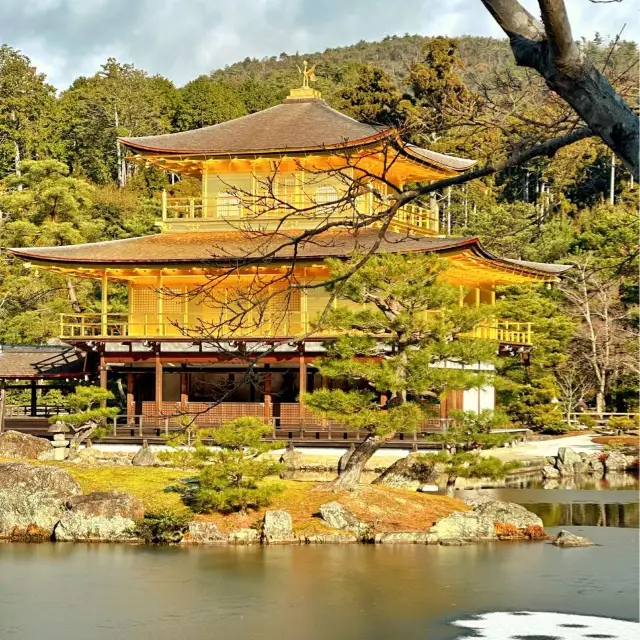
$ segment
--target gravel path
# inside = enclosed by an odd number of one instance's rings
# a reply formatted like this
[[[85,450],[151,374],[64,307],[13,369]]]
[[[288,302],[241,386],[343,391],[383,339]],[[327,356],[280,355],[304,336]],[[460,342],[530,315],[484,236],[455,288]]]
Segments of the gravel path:
[[[551,456],[556,456],[560,447],[569,447],[577,453],[583,452],[588,453],[592,453],[601,450],[602,446],[592,442],[593,434],[588,435],[582,435],[559,438],[548,440],[523,443],[513,447],[482,451],[482,455],[497,457],[504,461],[513,461]]]

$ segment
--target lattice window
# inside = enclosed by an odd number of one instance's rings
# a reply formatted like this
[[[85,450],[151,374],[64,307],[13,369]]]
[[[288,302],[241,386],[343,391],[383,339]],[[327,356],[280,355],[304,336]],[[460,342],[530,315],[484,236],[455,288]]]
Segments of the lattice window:
[[[131,309],[131,315],[138,317],[147,315],[155,320],[157,312],[157,300],[156,291],[148,286],[143,288],[132,288],[130,291],[131,299],[130,303]]]
[[[339,199],[338,194],[336,188],[330,185],[321,185],[316,190],[316,203],[319,205],[326,205],[335,202]]]
[[[216,204],[218,217],[239,217],[241,214],[241,203],[239,198],[232,193],[224,191],[218,193]]]

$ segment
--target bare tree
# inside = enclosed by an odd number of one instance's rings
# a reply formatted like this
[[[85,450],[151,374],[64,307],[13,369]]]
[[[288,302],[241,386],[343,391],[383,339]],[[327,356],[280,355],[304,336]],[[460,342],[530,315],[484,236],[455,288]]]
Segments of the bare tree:
[[[639,149],[640,135],[638,117],[603,74],[582,56],[573,38],[564,0],[538,0],[541,12],[542,23],[535,18],[516,0],[482,0],[484,5],[507,35],[517,64],[534,69],[544,78],[549,88],[563,98],[586,123],[593,133],[598,136],[612,149],[635,178],[640,179]]]
[[[593,262],[588,260],[576,264],[573,270],[566,275],[560,287],[568,303],[568,309],[580,322],[575,335],[573,346],[575,358],[584,362],[596,390],[596,409],[598,413],[604,412],[606,397],[616,377],[628,372],[628,366],[637,345],[638,334],[631,321],[634,311],[623,304],[620,298],[618,281],[607,277],[606,273],[594,267]]]

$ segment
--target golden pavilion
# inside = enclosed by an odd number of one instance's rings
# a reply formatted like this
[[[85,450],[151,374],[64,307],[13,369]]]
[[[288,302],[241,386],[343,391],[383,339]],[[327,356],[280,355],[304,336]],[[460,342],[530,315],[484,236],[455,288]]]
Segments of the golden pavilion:
[[[186,132],[120,139],[133,160],[201,180],[201,196],[173,198],[162,192],[159,234],[82,245],[12,249],[15,255],[39,267],[68,276],[97,279],[101,282],[101,313],[65,315],[60,318],[60,339],[94,358],[102,387],[114,376],[126,383],[126,424],[159,421],[179,415],[193,415],[198,423],[211,425],[242,415],[265,417],[284,438],[352,438],[346,433],[339,435],[318,418],[307,414],[298,402],[299,393],[328,384],[312,367],[326,337],[311,332],[313,318],[328,304],[330,294],[316,284],[327,277],[326,257],[347,259],[357,252],[434,252],[451,263],[445,277],[460,287],[460,304],[494,305],[496,286],[555,281],[566,267],[498,258],[484,249],[478,239],[443,236],[437,210],[412,203],[398,209],[390,225],[382,229],[378,213],[389,208],[390,198],[408,183],[431,181],[459,174],[474,166],[474,161],[437,153],[403,142],[395,129],[361,123],[333,109],[306,82],[279,105],[231,121]],[[495,339],[504,353],[530,350],[533,340],[531,324],[497,321],[476,328],[476,335]],[[453,392],[442,402],[441,415],[444,419],[451,408],[478,409],[494,407],[493,388]],[[274,291],[265,307],[245,313],[255,321],[238,323],[238,290],[250,292],[258,280],[262,290]],[[128,312],[112,312],[109,296],[125,287],[128,292]]]

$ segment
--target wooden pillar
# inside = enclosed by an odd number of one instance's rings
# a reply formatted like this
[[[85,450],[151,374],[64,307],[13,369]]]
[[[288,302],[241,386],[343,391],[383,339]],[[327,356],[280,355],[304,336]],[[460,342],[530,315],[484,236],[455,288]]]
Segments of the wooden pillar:
[[[105,269],[102,275],[101,288],[101,335],[106,336],[108,331],[108,285],[107,270]]]
[[[181,371],[180,376],[180,402],[181,410],[185,413],[188,409],[188,375],[186,371]]]
[[[0,433],[3,433],[4,429],[4,421],[6,401],[6,388],[4,387],[4,383],[1,383],[0,390]]]
[[[459,307],[465,306],[464,305],[464,298],[465,296],[464,289],[463,285],[459,285],[459,298],[458,303]]]
[[[160,416],[162,413],[163,389],[163,370],[159,348],[156,352],[155,361],[155,400],[156,416]]]
[[[99,380],[100,388],[106,390],[107,388],[107,368],[105,358],[102,352],[100,356],[99,376],[100,376]],[[106,408],[106,400],[101,401],[101,408]]]
[[[37,414],[37,382],[34,378],[31,382],[30,408],[30,415],[34,418]]]
[[[307,382],[307,367],[303,347],[302,347],[300,352],[299,361],[299,391],[300,397],[306,392]]]
[[[478,286],[479,287],[475,287],[475,306],[478,307],[480,306],[480,287]]]
[[[162,289],[163,285],[162,272],[160,271],[157,276],[156,281],[156,290],[157,324],[157,335],[164,335],[163,301],[163,294]]]
[[[268,364],[265,365],[264,382],[264,419],[266,423],[271,423],[272,404],[271,391],[272,393],[271,382],[272,384],[270,368]]]
[[[127,418],[127,423],[132,424],[134,420],[135,410],[135,398],[134,394],[135,390],[135,374],[131,372],[127,372],[127,379],[126,404]]]

